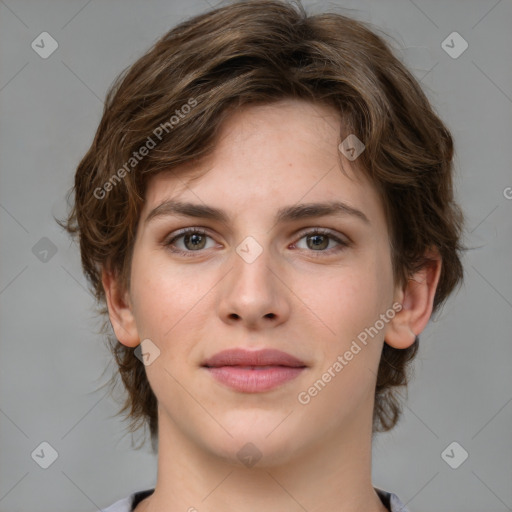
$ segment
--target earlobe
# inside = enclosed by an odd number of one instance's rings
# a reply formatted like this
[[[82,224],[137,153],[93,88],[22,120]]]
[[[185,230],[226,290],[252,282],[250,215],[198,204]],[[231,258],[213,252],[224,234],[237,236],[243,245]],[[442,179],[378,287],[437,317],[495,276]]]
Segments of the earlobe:
[[[110,272],[103,269],[102,274],[102,282],[106,297],[110,320],[117,339],[124,345],[131,347],[137,346],[140,342],[128,294],[127,292],[123,293],[121,292],[119,280]]]
[[[398,291],[397,301],[402,304],[402,308],[389,323],[386,331],[385,340],[387,344],[395,348],[402,349],[407,348],[413,344],[416,338],[425,328],[432,314],[435,295],[441,272],[442,260],[437,250],[431,249],[424,255],[427,261],[423,267],[410,277],[402,289]]]

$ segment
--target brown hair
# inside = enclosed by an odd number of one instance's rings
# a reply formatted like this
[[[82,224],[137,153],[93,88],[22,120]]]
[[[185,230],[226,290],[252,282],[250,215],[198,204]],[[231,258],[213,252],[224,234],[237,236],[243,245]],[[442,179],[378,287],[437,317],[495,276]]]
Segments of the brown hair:
[[[436,114],[417,82],[373,27],[337,13],[324,13],[308,16],[300,2],[258,0],[247,2],[236,2],[184,21],[159,39],[148,52],[118,76],[108,92],[103,115],[93,142],[77,168],[74,187],[75,200],[66,222],[57,221],[71,234],[79,237],[82,265],[104,318],[101,333],[106,335],[128,395],[119,414],[128,411],[131,432],[148,422],[154,449],[157,436],[157,400],[146,378],[145,367],[129,348],[112,336],[101,278],[102,267],[115,274],[126,291],[128,287],[133,244],[148,179],[159,172],[171,170],[179,164],[191,163],[213,151],[222,121],[234,110],[244,105],[273,102],[284,98],[300,98],[329,105],[341,113],[340,141],[352,132],[366,145],[356,162],[381,194],[389,227],[394,277],[403,284],[413,272],[425,264],[425,250],[435,246],[444,262],[434,302],[434,312],[462,279],[463,271],[459,256],[462,214],[453,197],[452,176],[453,142],[450,133]],[[408,384],[408,368],[418,349],[418,339],[407,349],[395,349],[384,343],[376,384],[373,432],[391,430],[396,424],[402,411],[396,388]],[[115,386],[117,371],[110,381]]]

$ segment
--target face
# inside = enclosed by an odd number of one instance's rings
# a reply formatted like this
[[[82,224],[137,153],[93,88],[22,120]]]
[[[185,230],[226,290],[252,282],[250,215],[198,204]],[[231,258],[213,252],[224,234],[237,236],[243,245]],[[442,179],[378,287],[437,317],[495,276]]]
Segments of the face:
[[[377,369],[395,294],[384,209],[374,188],[339,151],[341,118],[331,108],[289,99],[272,105],[242,108],[225,123],[216,151],[200,166],[207,171],[194,181],[188,181],[190,168],[163,173],[151,178],[137,232],[132,263],[129,302],[137,337],[161,351],[145,371],[159,403],[160,435],[180,436],[211,453],[234,461],[240,448],[251,441],[268,464],[282,462],[334,440],[342,443],[369,432]],[[281,366],[282,361],[259,360],[272,368],[249,369],[246,360],[237,360],[240,366],[228,368],[225,360],[215,368],[204,367],[205,362],[228,348],[255,352],[265,349],[279,350],[301,361],[299,367]],[[226,218],[179,213],[169,205],[151,213],[164,202],[190,203],[219,210]],[[315,212],[300,207],[305,204],[343,203],[335,212]]]

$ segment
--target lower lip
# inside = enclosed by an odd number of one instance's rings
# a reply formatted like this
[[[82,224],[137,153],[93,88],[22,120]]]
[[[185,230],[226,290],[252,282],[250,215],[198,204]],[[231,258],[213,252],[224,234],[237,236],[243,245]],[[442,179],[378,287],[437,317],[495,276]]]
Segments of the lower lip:
[[[216,380],[240,392],[253,393],[261,392],[273,389],[297,377],[306,367],[295,367],[275,366],[263,369],[252,369],[233,366],[225,366],[221,367],[208,367],[206,368]]]

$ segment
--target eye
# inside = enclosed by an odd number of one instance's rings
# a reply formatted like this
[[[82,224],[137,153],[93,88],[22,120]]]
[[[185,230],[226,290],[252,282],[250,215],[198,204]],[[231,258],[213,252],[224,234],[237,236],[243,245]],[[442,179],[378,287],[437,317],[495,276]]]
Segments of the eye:
[[[306,239],[306,248],[311,250],[311,252],[322,254],[315,254],[316,257],[327,253],[338,252],[349,246],[350,244],[347,240],[343,240],[329,230],[320,228],[316,228],[303,234],[299,240]],[[326,250],[329,246],[331,242],[335,242],[337,245]]]
[[[177,233],[176,235],[163,244],[175,253],[187,256],[193,256],[191,253],[205,249],[207,238],[211,238],[205,231],[199,228],[185,228]],[[180,248],[175,248],[176,243],[179,239],[183,239],[184,249]]]
[[[212,239],[205,230],[195,227],[189,227],[181,230],[176,233],[169,239],[162,244],[174,253],[185,256],[193,256],[195,252],[201,252],[201,250],[211,248],[215,246],[206,247],[208,238]],[[351,244],[348,240],[343,240],[328,229],[316,228],[303,233],[299,240],[306,239],[306,248],[316,256],[321,256],[341,251]],[[332,241],[336,244],[334,247],[328,248]],[[299,246],[297,242],[292,246]],[[182,246],[178,247],[181,242]]]

